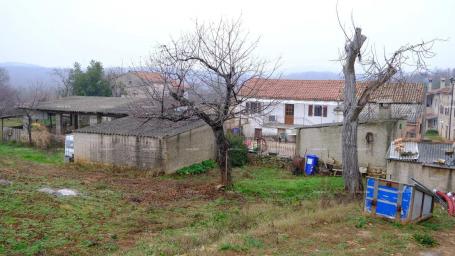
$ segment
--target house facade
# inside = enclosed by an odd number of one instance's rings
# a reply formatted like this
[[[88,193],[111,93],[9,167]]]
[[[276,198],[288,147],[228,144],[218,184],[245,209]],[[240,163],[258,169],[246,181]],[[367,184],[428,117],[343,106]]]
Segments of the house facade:
[[[260,83],[254,82],[254,85],[246,85],[247,89],[243,91],[243,95],[248,94],[248,99],[242,106],[245,110],[245,115],[240,117],[238,124],[246,137],[261,137],[276,136],[287,141],[295,141],[298,127],[320,125],[342,122],[343,118],[343,98],[344,80],[295,80],[271,79]],[[420,125],[424,106],[424,88],[422,84],[387,84],[378,89],[372,96],[369,102],[360,115],[360,120],[365,121],[381,119],[397,119],[404,118],[409,120],[405,126],[408,137],[419,137],[421,129]],[[363,87],[359,86],[359,92]]]
[[[426,102],[426,111],[425,120],[426,118],[425,126],[426,130],[437,130],[440,136],[447,140],[455,140],[455,111],[451,103],[453,100],[454,92],[452,88],[452,84],[448,82],[443,78],[441,78],[439,88],[436,89],[434,85],[431,80],[429,81]]]

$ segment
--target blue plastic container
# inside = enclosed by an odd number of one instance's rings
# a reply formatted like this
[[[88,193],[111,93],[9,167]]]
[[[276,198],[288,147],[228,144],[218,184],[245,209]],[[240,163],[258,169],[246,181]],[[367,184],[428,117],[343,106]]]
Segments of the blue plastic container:
[[[318,156],[310,154],[308,154],[307,156],[306,154],[305,170],[305,174],[308,175],[312,175],[315,173],[317,164],[318,164]]]

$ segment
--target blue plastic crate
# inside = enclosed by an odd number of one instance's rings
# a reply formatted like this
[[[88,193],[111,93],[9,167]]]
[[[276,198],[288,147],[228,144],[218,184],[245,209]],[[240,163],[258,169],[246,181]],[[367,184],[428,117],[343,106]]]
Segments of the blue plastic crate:
[[[415,186],[377,178],[367,177],[367,185],[365,191],[365,200],[364,211],[374,216],[381,217],[398,221],[402,223],[417,222],[431,217],[433,209],[433,197],[423,191],[418,190]]]

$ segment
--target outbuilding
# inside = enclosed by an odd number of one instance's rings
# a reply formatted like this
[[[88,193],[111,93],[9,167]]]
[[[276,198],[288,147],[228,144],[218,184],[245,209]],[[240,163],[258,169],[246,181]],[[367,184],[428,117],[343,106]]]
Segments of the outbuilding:
[[[417,180],[431,189],[435,189],[443,191],[453,191],[455,188],[455,160],[453,144],[448,143],[444,143],[401,141],[395,141],[390,144],[389,152],[387,158],[387,178],[393,180],[403,183],[413,183],[412,178]]]
[[[156,119],[148,120],[129,116],[87,127],[74,131],[74,156],[75,162],[89,162],[106,164],[116,166],[131,167],[151,171],[155,173],[172,173],[180,168],[209,159],[215,159],[215,139],[211,128],[199,119],[190,119],[177,122]]]

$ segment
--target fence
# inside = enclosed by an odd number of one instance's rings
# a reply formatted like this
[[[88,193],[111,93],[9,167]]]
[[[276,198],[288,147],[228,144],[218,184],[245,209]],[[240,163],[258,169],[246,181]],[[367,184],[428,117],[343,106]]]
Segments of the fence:
[[[6,127],[3,128],[2,137],[2,141],[14,141],[18,142],[22,141],[22,137],[23,131],[22,129]]]
[[[258,139],[252,138],[245,138],[245,143],[250,151],[258,151],[263,154],[274,154],[278,156],[283,157],[291,158],[295,156],[296,150],[296,143],[290,142],[280,142],[279,140],[275,140],[267,138]]]

